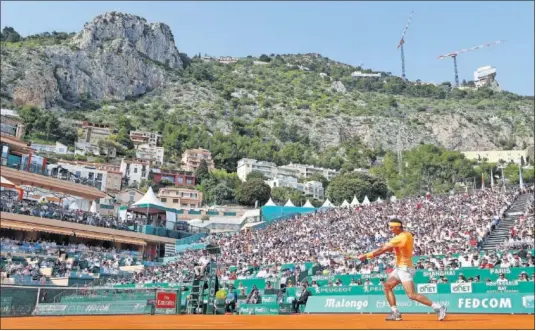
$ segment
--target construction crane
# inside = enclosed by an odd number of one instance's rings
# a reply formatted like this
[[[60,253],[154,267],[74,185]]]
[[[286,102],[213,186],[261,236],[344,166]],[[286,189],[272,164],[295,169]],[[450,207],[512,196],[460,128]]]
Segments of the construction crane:
[[[459,54],[471,51],[473,51],[486,47],[502,43],[505,41],[499,40],[494,42],[493,42],[473,47],[465,49],[460,50],[443,55],[439,56],[438,59],[444,59],[450,56],[453,60],[454,66],[455,82],[455,86],[459,88],[459,82],[457,64],[457,57]]]
[[[406,81],[405,68],[404,50],[403,46],[405,42],[405,39],[404,39],[407,32],[409,26],[411,22],[413,15],[414,12],[412,11],[409,18],[404,30],[401,38],[398,45],[397,44],[397,48],[399,48],[401,52],[402,74],[402,78]]]

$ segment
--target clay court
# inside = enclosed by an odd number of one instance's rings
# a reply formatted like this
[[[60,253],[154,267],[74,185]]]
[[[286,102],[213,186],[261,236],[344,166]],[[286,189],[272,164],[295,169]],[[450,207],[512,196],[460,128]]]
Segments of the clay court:
[[[449,315],[446,321],[438,322],[435,315],[403,315],[404,321],[396,322],[384,322],[385,315],[367,315],[343,314],[341,315],[304,315],[262,316],[182,315],[170,316],[160,315],[150,316],[146,315],[128,316],[86,316],[40,317],[1,318],[1,329],[137,329],[486,329],[490,330],[497,329],[535,329],[535,315]]]

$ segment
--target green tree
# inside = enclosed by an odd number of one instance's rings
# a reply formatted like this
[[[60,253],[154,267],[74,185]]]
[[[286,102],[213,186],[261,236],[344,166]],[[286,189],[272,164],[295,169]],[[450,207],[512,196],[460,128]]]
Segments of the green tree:
[[[312,174],[307,181],[314,181],[321,182],[324,189],[325,190],[326,190],[329,184],[329,180],[327,178],[320,174]]]
[[[365,195],[368,196],[369,200],[373,201],[380,197],[384,200],[388,194],[388,189],[386,183],[381,179],[358,172],[350,172],[348,173],[341,174],[332,179],[328,187],[327,195],[333,203],[338,204],[342,203],[344,200],[351,201],[354,195],[360,200],[364,199]]]
[[[518,184],[519,182],[519,167],[516,163],[511,163],[507,165],[507,166],[504,170],[504,174],[506,181],[507,179],[510,184]],[[522,175],[524,184],[529,183],[534,183],[535,175],[534,168],[522,168]]]
[[[260,61],[266,62],[270,62],[271,60],[271,58],[265,54],[262,54],[259,58]]]
[[[282,204],[286,203],[290,199],[294,205],[299,206],[305,203],[306,198],[302,191],[293,188],[285,187],[277,187],[272,189],[271,198],[278,204]]]
[[[443,148],[432,145],[421,145],[403,153],[403,161],[402,174],[398,174],[397,156],[393,153],[387,153],[381,166],[373,168],[371,172],[387,181],[390,189],[394,192],[397,197],[401,197],[429,192],[438,193],[445,193],[452,189],[456,183],[473,177],[477,175],[471,161],[466,159],[464,155],[456,151],[450,151]]]
[[[238,202],[243,205],[250,206],[254,206],[256,200],[260,206],[264,205],[270,197],[271,191],[270,186],[264,183],[264,181],[259,179],[254,179],[242,183],[240,187],[236,190],[235,195]]]
[[[10,27],[6,26],[6,28],[5,26],[0,34],[0,41],[5,42],[18,42],[22,40],[22,39],[19,33],[15,31],[13,27]]]
[[[233,200],[234,198],[234,193],[232,189],[225,184],[226,183],[221,182],[211,189],[211,192],[212,200],[215,204],[220,205],[224,204]]]
[[[263,180],[265,178],[263,173],[259,171],[255,170],[247,174],[246,181],[254,179],[259,179]]]
[[[202,161],[201,159],[199,166],[196,171],[195,174],[197,183],[201,183],[204,180],[208,180],[210,177],[210,173],[209,171],[207,162],[203,159]]]

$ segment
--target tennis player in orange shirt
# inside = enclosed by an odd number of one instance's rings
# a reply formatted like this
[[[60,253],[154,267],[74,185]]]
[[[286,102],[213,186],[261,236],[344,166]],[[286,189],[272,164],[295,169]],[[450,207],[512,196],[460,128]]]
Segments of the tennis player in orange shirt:
[[[382,247],[369,253],[358,256],[358,259],[362,261],[374,258],[391,251],[394,251],[396,258],[396,267],[389,275],[387,280],[383,285],[386,296],[392,311],[385,320],[392,321],[399,321],[403,319],[396,305],[396,299],[392,289],[401,283],[407,295],[410,299],[421,303],[432,308],[437,314],[440,321],[445,319],[447,310],[445,306],[433,302],[423,295],[416,293],[414,285],[413,278],[415,271],[412,260],[413,252],[413,236],[410,232],[404,231],[401,219],[394,218],[389,223],[389,228],[394,233],[395,237]]]

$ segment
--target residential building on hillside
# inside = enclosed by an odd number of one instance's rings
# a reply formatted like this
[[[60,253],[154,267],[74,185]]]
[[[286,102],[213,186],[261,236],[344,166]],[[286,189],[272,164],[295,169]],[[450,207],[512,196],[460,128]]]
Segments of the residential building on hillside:
[[[74,153],[68,151],[68,147],[60,142],[56,142],[55,145],[51,145],[39,144],[32,143],[32,148],[34,148],[37,152],[41,152],[46,153],[46,152],[58,154],[72,154]]]
[[[100,155],[100,149],[98,145],[99,141],[104,140],[110,136],[113,132],[113,128],[109,125],[105,124],[91,123],[84,120],[79,131],[79,136],[75,145],[75,154],[85,155],[89,153],[96,155]],[[111,157],[116,157],[116,148],[111,148],[109,149],[105,148],[103,153]]]
[[[259,161],[252,159],[243,158],[238,161],[237,168],[237,175],[240,180],[245,181],[247,177],[251,172],[256,171],[263,173],[265,177],[269,179],[277,177],[278,173],[277,165],[272,162],[263,161]]]
[[[136,145],[136,158],[143,160],[150,161],[153,165],[157,166],[161,166],[164,162],[164,147],[160,147],[152,146],[148,144]]]
[[[338,174],[338,171],[330,169],[321,168],[308,165],[292,164],[277,167],[275,163],[244,158],[238,161],[237,170],[237,176],[243,181],[245,181],[250,172],[257,171],[262,172],[267,179],[273,179],[280,177],[310,178],[314,174],[318,174],[323,175],[326,179],[330,180]]]
[[[160,146],[160,142],[162,138],[161,134],[156,132],[136,131],[130,131],[129,135],[134,145],[142,145],[147,144],[152,147]]]
[[[281,169],[294,170],[298,172],[298,177],[309,178],[314,174],[318,174],[323,176],[330,181],[338,174],[338,171],[331,169],[324,168],[320,167],[316,167],[311,165],[307,165],[297,164],[290,163],[290,164],[284,166],[278,167]]]
[[[317,181],[309,181],[304,183],[304,189],[303,191],[306,196],[311,196],[316,199],[319,200],[324,200],[325,196],[324,189],[322,183]]]
[[[18,115],[16,111],[7,109],[0,109],[0,131],[5,134],[15,137],[19,139],[24,135],[24,126],[22,118]]]
[[[529,163],[530,160],[529,155],[529,148],[524,150],[516,150],[494,151],[463,151],[460,153],[464,154],[467,159],[479,161],[485,161],[491,163],[496,163],[502,160],[507,163],[512,162],[520,165],[522,157],[525,163]]]
[[[178,209],[189,208],[199,208],[202,206],[203,196],[202,192],[193,189],[170,187],[160,189],[157,196],[167,207],[172,208]]]
[[[194,186],[196,183],[196,179],[195,175],[191,172],[172,170],[152,169],[153,177],[153,181],[156,185],[162,181],[167,181],[177,186]]]
[[[223,56],[225,57],[220,57],[218,60],[219,63],[224,64],[230,64],[235,63],[239,60],[236,58],[235,58],[228,56]]]
[[[122,159],[121,162],[120,169],[123,179],[123,187],[130,186],[138,186],[142,180],[147,179],[149,174],[150,168],[150,164],[148,161],[140,160],[130,160]]]
[[[357,78],[370,77],[377,78],[381,77],[381,73],[364,73],[360,71],[356,71],[351,74],[351,75],[353,78]]]
[[[205,160],[208,166],[209,170],[214,169],[214,162],[210,151],[202,148],[195,149],[188,149],[183,153],[181,161],[183,165],[182,168],[184,170],[194,172],[196,171],[200,164],[201,160]]]
[[[292,188],[298,190],[302,192],[306,195],[309,195],[316,199],[320,200],[324,200],[324,190],[321,182],[314,181],[310,181],[305,183],[299,183],[297,178],[293,177],[280,177],[268,180],[264,182],[272,188],[281,187],[285,187]]]
[[[128,188],[126,189],[121,191],[116,194],[115,197],[116,203],[117,203],[122,206],[128,206],[140,200],[144,195],[144,193],[134,188]]]

